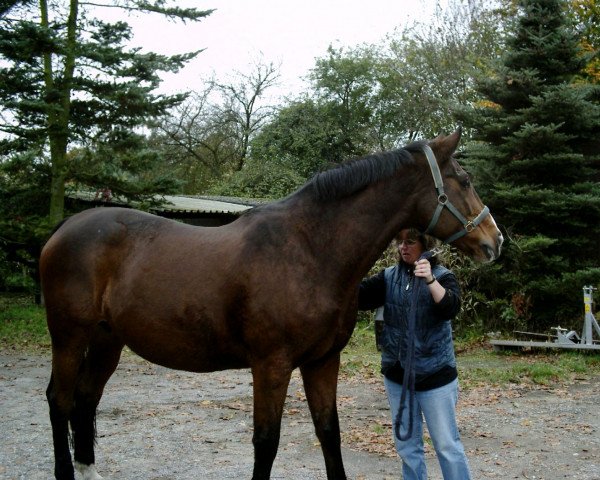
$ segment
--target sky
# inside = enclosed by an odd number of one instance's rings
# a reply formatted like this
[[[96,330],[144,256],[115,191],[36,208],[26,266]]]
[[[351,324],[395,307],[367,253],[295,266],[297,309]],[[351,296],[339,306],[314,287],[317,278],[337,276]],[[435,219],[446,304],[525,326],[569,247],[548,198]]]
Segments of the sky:
[[[325,56],[329,45],[337,47],[379,42],[389,33],[413,20],[423,20],[432,15],[437,0],[197,0],[178,3],[187,6],[191,5],[202,10],[216,9],[209,17],[194,23],[170,22],[158,15],[125,19],[132,25],[135,36],[132,45],[140,46],[145,50],[166,54],[181,53],[198,49],[206,49],[177,74],[166,74],[160,90],[164,93],[202,89],[203,80],[214,74],[219,79],[231,78],[237,72],[248,73],[254,61],[279,65],[281,77],[278,88],[281,95],[298,93],[302,88],[302,80],[314,65],[316,58]]]

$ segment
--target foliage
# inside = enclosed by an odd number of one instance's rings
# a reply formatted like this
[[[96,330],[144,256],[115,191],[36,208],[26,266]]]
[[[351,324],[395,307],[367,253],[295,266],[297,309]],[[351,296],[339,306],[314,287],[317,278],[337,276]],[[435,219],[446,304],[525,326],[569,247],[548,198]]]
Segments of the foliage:
[[[600,83],[600,59],[598,56],[598,45],[600,45],[600,25],[598,21],[600,18],[600,6],[596,0],[571,0],[569,9],[567,13],[575,24],[575,27],[580,35],[580,43],[587,63],[582,74],[585,80],[596,84]]]
[[[501,318],[505,327],[518,326],[535,331],[543,331],[559,323],[579,325],[581,321],[581,289],[583,285],[600,283],[600,251],[596,245],[600,230],[600,157],[598,153],[600,110],[597,86],[577,81],[585,63],[578,40],[568,22],[564,10],[566,2],[558,0],[521,0],[521,13],[502,60],[493,73],[479,81],[478,90],[486,98],[472,109],[464,109],[460,114],[475,133],[476,143],[470,146],[465,163],[477,179],[478,189],[507,233],[508,241],[498,267],[480,271],[470,285],[486,295],[491,309],[483,315],[488,319]]]
[[[369,137],[372,121],[373,107],[372,102],[377,85],[375,81],[375,72],[378,66],[371,50],[367,48],[357,48],[346,52],[343,47],[337,50],[330,46],[326,57],[318,58],[310,76],[313,83],[314,92],[320,106],[331,120],[335,119],[335,136],[332,141],[337,157],[327,158],[331,162],[338,163],[346,158],[360,155],[368,152],[373,143]]]
[[[36,286],[27,270],[27,266],[17,261],[9,261],[7,254],[4,250],[0,249],[0,291],[24,291],[35,292]]]
[[[491,61],[497,57],[503,48],[505,40],[502,26],[511,11],[493,7],[495,2],[459,1],[450,2],[445,10],[439,9],[433,19],[427,23],[411,25],[390,37],[386,53],[382,54],[383,67],[380,71],[381,88],[377,97],[380,143],[384,149],[421,138],[433,138],[441,133],[453,130],[456,124],[454,110],[457,105],[468,105],[477,98],[473,80],[476,76],[487,73]]]
[[[276,162],[279,168],[291,169],[305,179],[340,160],[345,154],[337,139],[340,131],[338,119],[332,115],[327,105],[322,104],[310,98],[305,98],[292,102],[281,109],[273,120],[263,128],[252,143],[252,157],[261,162],[272,164]]]
[[[42,240],[51,227],[45,214],[49,205],[48,191],[50,184],[50,172],[47,163],[33,161],[29,152],[24,152],[0,163],[0,270],[2,274],[0,289],[19,288],[35,289],[35,284],[29,280],[37,278],[37,262]]]
[[[207,189],[225,191],[231,191],[241,187],[235,195],[244,195],[243,178],[248,178],[247,166],[251,141],[257,136],[262,128],[273,116],[276,109],[266,99],[267,93],[276,83],[279,77],[279,69],[273,64],[260,61],[252,65],[252,71],[248,74],[239,73],[227,81],[209,80],[204,90],[195,94],[155,125],[153,141],[159,151],[163,152],[167,165],[181,180],[183,193],[190,194],[206,193]],[[233,184],[226,184],[231,177]]]
[[[277,199],[284,197],[295,190],[304,183],[305,179],[292,169],[281,165],[268,162],[258,162],[250,159],[243,169],[222,178],[219,182],[215,182],[206,192],[212,195],[239,196],[248,198]]]
[[[64,217],[65,193],[69,188],[106,189],[129,198],[142,200],[155,194],[172,191],[176,184],[167,172],[154,167],[161,161],[138,130],[183,100],[185,95],[164,96],[153,93],[160,83],[160,71],[176,72],[197,55],[199,51],[169,57],[128,47],[132,34],[129,25],[122,20],[110,23],[97,16],[102,8],[121,8],[127,13],[160,14],[174,20],[197,21],[211,12],[168,6],[165,1],[150,2],[127,0],[116,5],[89,4],[75,0],[56,2],[15,2],[1,11],[0,38],[0,101],[2,105],[0,126],[0,217],[2,236],[0,246],[5,252],[4,258],[24,264],[33,263],[50,228]]]
[[[496,28],[501,15],[498,10],[486,9],[483,2],[465,2],[453,1],[448,11],[439,11],[431,25],[412,24],[377,45],[362,45],[351,48],[329,48],[325,56],[318,58],[310,73],[311,89],[279,110],[272,121],[264,126],[251,144],[251,156],[258,162],[266,162],[285,170],[292,169],[305,178],[330,165],[377,150],[388,150],[422,137],[432,138],[445,131],[454,130],[457,123],[451,110],[457,102],[465,104],[474,98],[473,79],[474,72],[481,70],[502,46],[502,38]]]

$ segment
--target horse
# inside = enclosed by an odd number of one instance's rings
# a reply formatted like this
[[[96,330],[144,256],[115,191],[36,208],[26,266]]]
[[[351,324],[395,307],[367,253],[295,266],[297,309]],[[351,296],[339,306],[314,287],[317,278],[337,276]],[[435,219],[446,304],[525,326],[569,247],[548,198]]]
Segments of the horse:
[[[453,156],[461,137],[459,129],[452,134],[410,144],[400,149],[353,159],[319,173],[292,194],[280,200],[254,208],[227,225],[216,227],[192,226],[131,209],[102,207],[83,211],[65,220],[49,238],[40,256],[40,272],[52,348],[52,366],[47,395],[54,447],[55,479],[74,480],[74,464],[86,480],[99,479],[94,456],[96,410],[105,385],[117,367],[124,345],[148,361],[173,369],[197,372],[250,368],[253,379],[253,480],[268,480],[278,448],[283,407],[292,371],[299,367],[316,434],[320,441],[328,480],[346,479],[342,458],[336,394],[340,355],[350,338],[356,323],[358,284],[401,228],[416,227],[442,239],[451,239],[454,246],[477,261],[493,261],[500,253],[503,237],[488,210],[480,200],[465,172]]]

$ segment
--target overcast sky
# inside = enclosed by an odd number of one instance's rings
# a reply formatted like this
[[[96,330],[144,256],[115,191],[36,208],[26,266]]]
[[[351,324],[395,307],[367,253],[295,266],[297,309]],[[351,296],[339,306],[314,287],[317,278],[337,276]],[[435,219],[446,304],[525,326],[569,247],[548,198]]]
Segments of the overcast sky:
[[[437,0],[206,0],[199,0],[185,3],[201,9],[217,9],[210,16],[198,23],[169,22],[158,16],[146,17],[142,20],[133,18],[126,20],[134,27],[135,37],[133,44],[155,52],[168,54],[181,53],[202,48],[206,49],[179,74],[166,76],[161,90],[170,93],[183,90],[201,90],[203,78],[208,78],[213,71],[219,78],[224,78],[236,71],[248,72],[250,64],[261,56],[265,61],[281,65],[281,93],[296,93],[301,87],[300,77],[305,76],[314,64],[315,58],[324,56],[329,45],[340,46],[353,46],[363,43],[377,43],[396,28],[416,19],[427,19],[432,13]]]

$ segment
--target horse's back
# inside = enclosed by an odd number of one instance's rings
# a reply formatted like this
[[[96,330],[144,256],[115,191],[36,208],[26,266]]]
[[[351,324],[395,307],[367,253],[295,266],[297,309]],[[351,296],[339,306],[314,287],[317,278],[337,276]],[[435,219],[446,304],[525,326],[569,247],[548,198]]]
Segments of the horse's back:
[[[77,214],[63,221],[55,231],[44,247],[42,254],[42,260],[54,249],[59,248],[74,252],[79,251],[83,248],[97,248],[106,242],[115,245],[127,235],[130,239],[135,232],[145,232],[175,222],[136,210],[115,207],[113,208],[99,208],[87,210]]]

